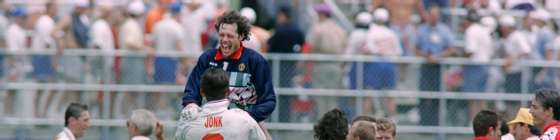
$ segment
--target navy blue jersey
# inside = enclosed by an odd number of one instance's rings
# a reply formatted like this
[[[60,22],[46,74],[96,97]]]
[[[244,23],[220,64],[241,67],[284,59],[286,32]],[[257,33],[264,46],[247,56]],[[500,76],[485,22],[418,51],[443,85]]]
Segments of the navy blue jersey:
[[[276,102],[275,94],[271,78],[271,74],[269,66],[266,60],[257,52],[251,49],[241,46],[230,58],[224,59],[219,49],[214,48],[205,52],[200,56],[196,65],[190,75],[184,91],[183,104],[183,107],[193,102],[201,106],[202,98],[199,93],[201,76],[207,68],[221,68],[228,72],[229,78],[230,92],[228,99],[237,107],[246,111],[258,122],[262,121],[268,117],[274,110]]]

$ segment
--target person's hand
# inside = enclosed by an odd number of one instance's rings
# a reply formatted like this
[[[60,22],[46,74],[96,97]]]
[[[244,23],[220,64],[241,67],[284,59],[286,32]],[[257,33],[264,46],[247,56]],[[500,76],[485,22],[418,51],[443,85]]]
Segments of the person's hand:
[[[194,103],[191,103],[186,106],[185,106],[181,112],[180,117],[180,121],[189,121],[197,118],[201,109],[198,105]]]
[[[428,63],[433,64],[438,63],[438,61],[439,61],[437,57],[433,55],[429,55],[431,56],[428,56],[427,61]]]
[[[511,67],[513,63],[513,60],[509,58],[506,58],[504,61],[504,66],[503,64],[504,70],[509,71],[510,71]]]

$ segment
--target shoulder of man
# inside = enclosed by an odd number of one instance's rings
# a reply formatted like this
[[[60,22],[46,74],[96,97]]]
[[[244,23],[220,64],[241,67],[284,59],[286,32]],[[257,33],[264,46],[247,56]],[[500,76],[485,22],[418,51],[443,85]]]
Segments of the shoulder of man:
[[[540,137],[541,140],[560,140],[560,136],[558,134],[559,129],[560,131],[560,126],[554,126],[554,127],[547,129]]]
[[[244,110],[237,108],[232,108],[234,109],[230,109],[226,112],[230,115],[236,116],[240,118],[237,119],[249,118],[252,119],[252,117]]]
[[[261,54],[254,50],[250,48],[246,47],[245,46],[244,51],[243,53],[247,56],[245,57],[249,57],[251,59],[249,60],[256,61],[265,61],[264,57]]]
[[[64,131],[59,133],[54,137],[54,140],[69,140],[65,134],[64,135]]]

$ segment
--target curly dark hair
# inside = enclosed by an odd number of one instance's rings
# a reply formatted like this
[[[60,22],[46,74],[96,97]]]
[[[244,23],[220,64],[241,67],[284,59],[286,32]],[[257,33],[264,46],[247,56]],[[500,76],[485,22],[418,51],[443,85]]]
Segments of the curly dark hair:
[[[223,15],[219,17],[217,23],[215,24],[215,28],[219,33],[220,27],[223,24],[236,24],[237,26],[237,33],[241,36],[243,37],[242,41],[248,40],[249,39],[250,25],[248,21],[248,19],[243,16],[241,16],[238,12],[234,11],[230,11],[223,14]]]
[[[324,114],[324,115],[318,122],[314,127],[314,137],[318,139],[319,140],[344,140],[348,132],[348,122],[344,113],[338,109],[334,109]]]

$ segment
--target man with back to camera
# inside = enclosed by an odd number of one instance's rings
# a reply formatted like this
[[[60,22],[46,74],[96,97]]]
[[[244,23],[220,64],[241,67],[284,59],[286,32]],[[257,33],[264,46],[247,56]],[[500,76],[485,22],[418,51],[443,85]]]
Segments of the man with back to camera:
[[[88,111],[88,106],[86,105],[81,104],[77,103],[71,103],[68,107],[65,112],[65,127],[62,132],[58,133],[54,140],[76,140],[79,138],[83,137],[85,133],[85,130],[89,128],[90,126],[89,119],[90,121],[90,115]]]
[[[193,118],[188,118],[188,110],[184,110],[181,114],[181,116],[175,136],[177,140],[195,139],[210,140],[217,139],[246,140],[263,140],[267,138],[265,134],[256,121],[246,112],[240,109],[227,109],[231,102],[227,99],[229,92],[229,80],[225,71],[217,68],[211,68],[206,70],[201,77],[200,85],[200,96],[204,97],[207,101],[202,107],[201,111],[196,113],[200,114]]]
[[[258,122],[262,122],[271,114],[275,107],[276,99],[272,83],[270,69],[266,60],[257,52],[249,48],[245,48],[242,41],[247,40],[250,27],[246,19],[233,10],[226,13],[218,19],[218,22],[215,27],[219,34],[219,43],[218,48],[213,48],[207,51],[200,56],[196,65],[189,77],[184,93],[182,105],[190,112],[195,112],[201,108],[197,106],[203,104],[203,98],[199,95],[200,87],[200,81],[202,73],[209,68],[217,68],[224,69],[228,74],[230,81],[229,80],[230,93],[227,98],[232,102],[232,107],[236,107],[246,111]],[[193,117],[187,114],[188,118]]]
[[[560,135],[557,134],[560,130],[560,122],[557,120],[560,120],[560,95],[557,91],[549,89],[543,89],[536,91],[535,96],[531,103],[531,107],[530,112],[534,119],[534,123],[536,127],[541,129],[542,135],[538,138],[541,140],[560,140]]]

